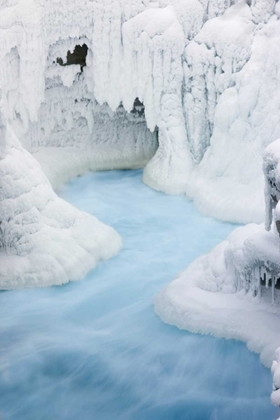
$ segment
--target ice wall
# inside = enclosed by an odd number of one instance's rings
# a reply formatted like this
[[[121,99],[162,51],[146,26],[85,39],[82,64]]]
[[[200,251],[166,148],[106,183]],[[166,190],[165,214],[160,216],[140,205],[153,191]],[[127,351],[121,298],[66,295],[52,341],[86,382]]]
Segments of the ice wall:
[[[144,170],[144,183],[169,193],[189,193],[201,210],[221,219],[243,222],[264,220],[264,208],[262,200],[261,153],[265,146],[280,136],[279,122],[275,111],[279,106],[279,55],[276,51],[280,36],[279,5],[275,0],[168,0],[152,1],[100,0],[94,1],[46,0],[13,0],[0,2],[0,56],[1,62],[0,85],[9,123],[27,150],[44,147],[73,147],[87,150],[93,168],[96,159],[99,169],[104,158],[104,168],[142,166],[149,162]],[[87,45],[86,67],[78,64],[61,66],[78,45]],[[143,103],[146,114],[131,121],[131,113],[136,99]],[[120,156],[120,150],[126,150],[125,156]],[[114,141],[107,143],[114,132]]]
[[[272,12],[272,2],[263,2],[261,7],[266,7],[267,14],[263,14],[264,21],[256,24],[256,8],[261,6],[260,2],[249,7],[245,2],[239,2],[230,8],[220,17],[208,21],[186,49],[185,74],[189,81],[184,97],[189,141],[194,158],[199,163],[192,174],[188,192],[193,197],[201,210],[216,217],[237,222],[264,221],[262,162],[262,152],[268,143],[279,138],[279,120],[274,112],[279,106],[279,85],[277,75],[279,71],[279,56],[276,52],[280,30],[278,17],[274,15],[266,22],[266,16]]]

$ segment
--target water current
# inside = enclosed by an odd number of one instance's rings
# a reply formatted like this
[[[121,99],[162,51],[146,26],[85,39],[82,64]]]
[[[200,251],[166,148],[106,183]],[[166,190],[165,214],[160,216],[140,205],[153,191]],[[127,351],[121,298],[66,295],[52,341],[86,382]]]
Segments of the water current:
[[[116,229],[123,236],[124,248],[115,258],[101,263],[81,281],[70,283],[61,287],[5,292],[0,295],[0,420],[255,420],[269,420],[275,418],[275,409],[270,405],[271,373],[261,365],[258,355],[251,353],[243,343],[189,333],[163,323],[153,311],[152,297],[198,256],[207,252],[227,236],[235,227],[201,215],[187,198],[168,196],[150,189],[141,183],[141,170],[91,173],[70,182],[59,191],[59,195],[81,209],[93,214]]]

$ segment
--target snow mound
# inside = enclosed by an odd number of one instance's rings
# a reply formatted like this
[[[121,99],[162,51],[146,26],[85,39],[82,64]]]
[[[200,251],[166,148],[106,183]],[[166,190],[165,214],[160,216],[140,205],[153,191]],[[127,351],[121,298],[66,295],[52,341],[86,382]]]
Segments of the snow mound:
[[[261,285],[261,294],[248,293],[243,289],[238,291],[239,281],[238,275],[244,275],[246,271],[238,273],[235,270],[237,263],[240,270],[248,265],[247,254],[254,260],[254,250],[261,250],[259,256],[267,257],[267,242],[261,242],[260,234],[265,235],[263,226],[249,225],[244,228],[239,228],[225,241],[219,245],[209,254],[201,257],[196,260],[181,274],[155,297],[154,302],[156,312],[164,322],[174,325],[181,329],[186,329],[193,332],[215,335],[214,336],[240,340],[246,343],[249,349],[260,354],[261,360],[265,366],[270,367],[273,360],[275,351],[279,345],[280,341],[279,321],[280,317],[280,294],[278,290],[275,291],[275,299],[276,305],[271,305],[271,287],[267,289]],[[249,236],[253,244],[251,254],[244,244]],[[254,235],[261,243],[253,242]],[[260,249],[256,245],[261,245]]]
[[[0,191],[1,222],[0,227],[0,289],[13,289],[31,287],[43,287],[53,285],[60,285],[72,280],[77,280],[85,276],[88,271],[95,267],[98,261],[112,257],[118,252],[121,246],[121,238],[113,229],[105,225],[92,216],[82,212],[58,197],[55,193],[37,161],[22,147],[10,127],[5,125],[3,121],[0,125],[1,150],[0,171],[1,186]]]

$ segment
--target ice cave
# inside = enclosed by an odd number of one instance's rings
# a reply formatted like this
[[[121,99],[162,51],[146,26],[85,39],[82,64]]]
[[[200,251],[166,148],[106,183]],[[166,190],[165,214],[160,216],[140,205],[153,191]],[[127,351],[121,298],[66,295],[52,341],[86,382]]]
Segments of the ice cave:
[[[0,0],[0,418],[4,420],[75,420],[272,420],[280,417],[280,4],[277,0]]]

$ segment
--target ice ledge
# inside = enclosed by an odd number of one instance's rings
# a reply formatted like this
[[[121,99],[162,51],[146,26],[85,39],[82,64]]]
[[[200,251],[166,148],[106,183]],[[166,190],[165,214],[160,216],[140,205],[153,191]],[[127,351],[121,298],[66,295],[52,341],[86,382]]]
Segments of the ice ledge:
[[[205,274],[203,266],[208,256],[203,256],[190,265],[188,269],[156,296],[154,300],[155,311],[164,322],[195,333],[210,334],[220,338],[235,339],[245,342],[249,350],[259,353],[262,362],[265,366],[270,368],[275,352],[280,342],[279,320],[280,312],[279,307],[272,306],[270,300],[270,294],[260,300],[246,295],[242,292],[236,293],[211,292],[202,289],[198,284]]]

